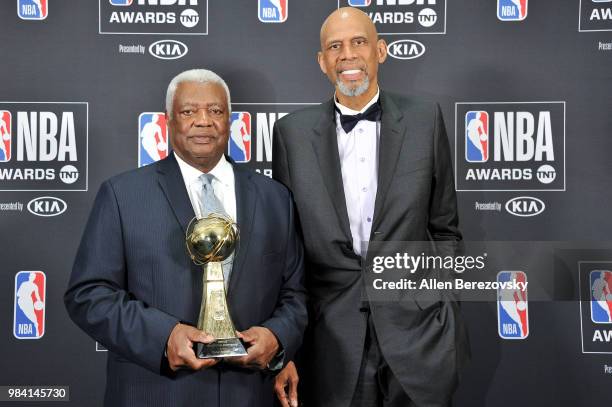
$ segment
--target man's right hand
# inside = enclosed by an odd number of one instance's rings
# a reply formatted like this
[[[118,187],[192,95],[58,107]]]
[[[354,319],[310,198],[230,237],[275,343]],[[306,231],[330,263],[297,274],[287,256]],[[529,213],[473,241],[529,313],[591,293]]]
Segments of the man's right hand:
[[[194,342],[209,343],[214,342],[214,337],[206,333],[191,326],[179,323],[173,329],[167,343],[167,357],[170,368],[174,371],[184,368],[189,368],[193,370],[198,370],[212,366],[218,363],[218,359],[198,359],[195,354],[194,349]]]
[[[282,406],[283,407],[298,407],[298,396],[297,387],[299,378],[295,364],[290,360],[285,367],[278,374],[275,379],[275,392]]]

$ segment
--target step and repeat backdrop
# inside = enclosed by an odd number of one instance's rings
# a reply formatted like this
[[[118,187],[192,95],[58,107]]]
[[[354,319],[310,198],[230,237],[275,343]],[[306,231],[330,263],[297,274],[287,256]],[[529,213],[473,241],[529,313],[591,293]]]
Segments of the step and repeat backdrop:
[[[604,250],[612,229],[612,95],[612,0],[36,0],[3,0],[0,4],[0,310],[0,386],[60,386],[56,393],[75,406],[101,405],[105,382],[106,349],[82,333],[68,318],[62,299],[87,216],[101,182],[113,175],[160,160],[168,155],[168,135],[163,111],[166,86],[172,77],[183,70],[204,66],[225,78],[232,92],[233,110],[228,154],[238,162],[271,177],[272,127],[277,119],[293,111],[331,98],[332,88],[316,63],[321,22],[335,8],[348,5],[360,8],[370,16],[389,47],[389,57],[379,71],[381,88],[399,93],[421,95],[441,104],[452,149],[461,225],[466,241],[565,241],[585,250],[559,261],[570,280],[571,300],[529,302],[525,290],[513,310],[493,302],[463,304],[474,354],[455,398],[455,406],[600,406],[612,397],[612,251]],[[529,276],[519,271],[513,276],[525,280]]]

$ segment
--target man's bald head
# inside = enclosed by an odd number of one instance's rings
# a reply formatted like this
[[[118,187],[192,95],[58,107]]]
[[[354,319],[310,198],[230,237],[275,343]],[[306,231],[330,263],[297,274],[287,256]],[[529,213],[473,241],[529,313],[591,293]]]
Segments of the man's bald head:
[[[371,35],[371,38],[378,39],[378,34],[375,26],[371,19],[361,10],[351,7],[343,7],[334,11],[326,18],[321,27],[320,34],[321,49],[323,50],[325,38],[328,36],[329,27],[334,27],[350,23],[353,25],[361,25],[365,33]]]

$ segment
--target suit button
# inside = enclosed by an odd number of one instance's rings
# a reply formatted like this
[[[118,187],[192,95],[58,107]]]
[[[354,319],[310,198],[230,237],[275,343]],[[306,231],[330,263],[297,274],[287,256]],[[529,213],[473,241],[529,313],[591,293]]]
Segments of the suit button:
[[[354,252],[352,248],[352,245],[342,245],[341,248],[342,253],[345,255],[349,256],[353,254],[354,254]]]

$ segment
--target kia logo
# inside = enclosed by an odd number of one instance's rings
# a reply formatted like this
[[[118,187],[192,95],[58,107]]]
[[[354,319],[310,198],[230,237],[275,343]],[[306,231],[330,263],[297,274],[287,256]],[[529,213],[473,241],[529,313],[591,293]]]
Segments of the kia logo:
[[[524,196],[514,198],[508,201],[505,206],[506,211],[511,214],[517,216],[526,217],[535,216],[541,213],[545,210],[545,205],[543,201],[537,198]]]
[[[387,50],[389,55],[394,58],[399,59],[405,60],[418,58],[425,53],[425,46],[421,43],[417,41],[413,40],[404,39],[395,41],[389,44]]]
[[[159,59],[168,60],[177,59],[182,57],[187,54],[188,50],[187,46],[181,42],[174,40],[161,40],[151,44],[149,47],[149,53],[153,56]]]
[[[38,216],[47,217],[56,216],[61,214],[66,211],[67,207],[66,202],[58,198],[52,197],[41,197],[33,199],[28,203],[27,208],[29,212],[33,214]]]

